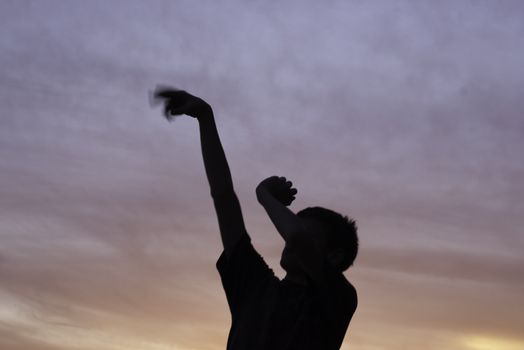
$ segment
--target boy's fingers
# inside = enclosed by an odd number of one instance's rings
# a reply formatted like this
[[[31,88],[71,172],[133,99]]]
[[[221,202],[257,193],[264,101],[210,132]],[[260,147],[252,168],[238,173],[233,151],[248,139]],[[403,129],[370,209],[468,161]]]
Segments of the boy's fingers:
[[[171,109],[169,105],[167,103],[164,107],[164,116],[169,119],[171,116]]]
[[[154,96],[158,98],[170,98],[178,96],[180,96],[186,93],[184,90],[168,87],[157,87],[154,92]]]
[[[190,109],[191,105],[191,104],[186,101],[181,101],[171,100],[166,102],[166,106],[170,109],[171,114],[183,114],[188,110]]]
[[[164,107],[164,116],[167,118],[178,115],[185,114],[186,110],[186,108],[177,106],[173,104],[167,103],[166,103]]]
[[[170,108],[174,108],[182,106],[188,103],[187,99],[180,95],[171,95],[167,96],[166,94],[155,94],[151,101],[153,101],[152,105],[154,105],[162,102],[170,106]]]

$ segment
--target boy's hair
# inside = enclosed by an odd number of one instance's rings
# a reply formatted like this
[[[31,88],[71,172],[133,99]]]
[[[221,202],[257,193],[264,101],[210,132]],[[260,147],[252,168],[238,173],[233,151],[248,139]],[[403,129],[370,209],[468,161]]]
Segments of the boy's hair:
[[[344,271],[352,265],[357,255],[359,244],[357,233],[356,221],[331,210],[321,207],[308,207],[298,212],[297,215],[301,217],[306,217],[316,219],[327,226],[329,236],[328,239],[328,246],[332,249],[341,247],[344,251],[344,257],[341,263],[337,267],[340,271]]]

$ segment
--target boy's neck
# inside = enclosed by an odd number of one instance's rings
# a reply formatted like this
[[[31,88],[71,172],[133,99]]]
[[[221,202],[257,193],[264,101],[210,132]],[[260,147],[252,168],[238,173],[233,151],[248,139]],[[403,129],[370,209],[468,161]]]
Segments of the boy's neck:
[[[304,273],[291,273],[287,272],[283,280],[295,283],[303,286],[307,286],[309,285],[309,281],[306,274]]]

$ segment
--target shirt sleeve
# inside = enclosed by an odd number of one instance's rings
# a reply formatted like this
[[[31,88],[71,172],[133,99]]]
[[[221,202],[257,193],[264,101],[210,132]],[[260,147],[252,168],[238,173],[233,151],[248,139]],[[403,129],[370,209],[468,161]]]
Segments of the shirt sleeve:
[[[323,343],[326,348],[333,349],[339,349],[343,340],[350,322],[356,310],[358,304],[358,300],[356,291],[352,284],[347,280],[341,272],[326,268],[324,284],[315,286],[318,295],[321,299],[322,310],[320,312],[320,318],[324,328]]]
[[[223,251],[216,264],[217,268],[220,275],[222,283],[230,309],[232,314],[235,314],[238,308],[253,292],[258,290],[272,278],[276,278],[273,272],[267,265],[261,256],[253,247],[249,236],[245,233],[239,240],[229,255],[227,255]]]

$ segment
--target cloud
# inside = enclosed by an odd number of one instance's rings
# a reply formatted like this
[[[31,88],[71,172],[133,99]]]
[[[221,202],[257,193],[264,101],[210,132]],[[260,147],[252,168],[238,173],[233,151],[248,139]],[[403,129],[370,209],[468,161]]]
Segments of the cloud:
[[[522,310],[507,305],[522,305],[522,218],[522,78],[518,73],[524,54],[518,44],[524,30],[517,1],[502,4],[441,2],[434,4],[330,2],[283,2],[276,4],[257,2],[157,2],[153,5],[130,1],[124,6],[95,1],[81,6],[59,2],[0,4],[0,30],[11,34],[0,38],[0,98],[2,109],[0,124],[0,194],[2,305],[24,305],[32,311],[24,320],[37,330],[52,328],[53,343],[28,337],[28,330],[4,315],[0,347],[52,349],[66,328],[48,325],[59,320],[81,325],[81,330],[63,343],[94,334],[107,343],[131,345],[110,335],[137,334],[137,343],[154,338],[182,347],[201,342],[210,349],[224,346],[229,321],[226,304],[214,266],[221,247],[202,164],[195,120],[181,118],[169,126],[148,104],[146,93],[158,83],[170,83],[201,95],[213,105],[248,226],[258,248],[276,265],[281,244],[252,194],[258,180],[275,173],[289,176],[300,189],[295,209],[317,203],[357,217],[363,247],[354,270],[349,272],[362,300],[351,336],[363,335],[357,343],[361,350],[368,344],[383,344],[370,329],[381,328],[381,335],[399,334],[416,327],[419,339],[427,339],[427,330],[442,330],[431,344],[447,345],[446,331],[518,334],[516,327]],[[398,337],[387,348],[402,344]],[[154,350],[162,345],[144,344]],[[414,339],[412,348],[421,348]]]
[[[390,271],[394,273],[403,273],[411,276],[430,277],[466,282],[491,283],[503,286],[513,285],[519,289],[524,282],[521,277],[523,272],[523,263],[521,258],[517,256],[503,256],[495,254],[477,253],[462,250],[424,249],[393,249],[384,248],[369,248],[360,258],[359,262],[365,268],[374,268],[385,272]]]

